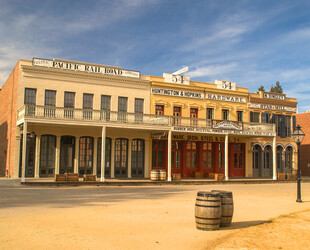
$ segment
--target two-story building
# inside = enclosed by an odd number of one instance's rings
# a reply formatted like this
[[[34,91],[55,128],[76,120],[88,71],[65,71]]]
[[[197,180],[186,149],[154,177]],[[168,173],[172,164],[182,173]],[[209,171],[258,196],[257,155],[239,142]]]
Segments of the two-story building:
[[[223,173],[226,179],[233,177],[268,177],[276,179],[279,172],[289,173],[296,168],[295,144],[290,136],[295,125],[296,99],[288,98],[284,95],[265,92],[257,94],[249,93],[247,88],[237,87],[235,82],[216,81],[216,84],[191,81],[189,76],[164,73],[163,77],[146,76],[137,71],[128,70],[118,67],[56,59],[52,60],[34,58],[32,61],[20,59],[0,92],[0,133],[2,140],[0,144],[0,175],[5,175],[15,178],[53,178],[55,174],[73,172],[80,174],[95,174],[102,182],[107,178],[149,178],[152,169],[166,169],[169,182],[173,173],[179,173],[183,177],[192,177],[195,172],[201,172],[205,177],[212,173]]]

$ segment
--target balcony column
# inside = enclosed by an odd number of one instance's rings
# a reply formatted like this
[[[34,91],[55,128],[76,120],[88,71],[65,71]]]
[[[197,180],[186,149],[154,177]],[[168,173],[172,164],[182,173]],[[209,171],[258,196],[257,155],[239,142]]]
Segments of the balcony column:
[[[167,156],[168,160],[168,166],[167,181],[169,181],[170,183],[171,179],[171,135],[172,133],[170,129],[168,132],[168,158]]]
[[[129,178],[133,177],[131,175],[132,166],[131,162],[132,164],[132,139],[129,139],[128,142],[128,168],[127,177]]]
[[[56,166],[55,164],[55,174],[59,174],[60,158],[60,148],[61,136],[57,136],[56,139],[56,152],[55,157],[56,157],[55,162]]]
[[[228,148],[228,134],[226,134],[225,137],[225,162],[224,160],[225,164],[225,180],[229,180],[228,173],[228,153],[229,155]]]
[[[102,131],[101,148],[101,182],[104,182],[105,180],[104,173],[105,175],[105,153],[106,137],[106,126],[104,126],[102,127]]]
[[[276,136],[274,136],[273,139],[273,180],[277,180],[277,174],[276,170],[277,172],[276,161]]]
[[[111,139],[111,176],[109,177],[114,178],[115,178],[115,139]]]
[[[27,133],[27,121],[24,121],[23,128],[23,139],[22,156],[22,170],[21,177],[22,175],[21,182],[25,182],[26,160],[26,155]]]
[[[75,142],[75,153],[74,168],[74,173],[78,173],[79,159],[79,149],[80,137],[76,137]]]
[[[94,149],[93,164],[93,175],[97,175],[97,163],[98,147],[98,138],[94,138]]]
[[[36,141],[35,158],[35,178],[39,178],[39,173],[40,157],[40,149],[41,135],[37,135],[36,137]]]

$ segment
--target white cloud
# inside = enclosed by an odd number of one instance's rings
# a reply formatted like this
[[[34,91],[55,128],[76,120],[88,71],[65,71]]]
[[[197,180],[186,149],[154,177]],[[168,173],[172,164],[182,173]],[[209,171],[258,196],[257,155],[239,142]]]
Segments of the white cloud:
[[[192,71],[190,71],[186,74],[192,77],[196,77],[209,76],[211,77],[218,76],[225,74],[230,73],[235,69],[237,68],[237,64],[235,63],[230,63],[232,64],[220,65],[212,65],[204,67],[199,67]]]

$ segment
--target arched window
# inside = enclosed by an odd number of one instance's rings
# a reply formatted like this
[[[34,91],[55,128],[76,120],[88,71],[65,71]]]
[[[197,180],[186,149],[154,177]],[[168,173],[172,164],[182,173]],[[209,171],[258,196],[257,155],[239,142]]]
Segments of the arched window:
[[[260,167],[261,163],[261,159],[262,149],[260,145],[255,145],[253,149],[253,169],[257,169],[257,171]]]
[[[142,139],[135,139],[133,140],[132,141],[131,149],[132,153],[131,161],[132,173],[132,177],[143,177],[144,173],[144,140]]]
[[[43,135],[41,136],[40,149],[40,177],[53,177],[55,173],[55,158],[56,140],[56,136],[52,135]]]
[[[269,145],[265,147],[264,152],[264,168],[267,169],[271,169],[272,167],[272,149],[270,145]]]
[[[292,169],[292,161],[293,151],[292,146],[291,148],[290,146],[286,148],[285,153],[285,168]]]
[[[80,138],[79,149],[79,172],[80,176],[83,176],[85,174],[92,174],[93,170],[93,138],[91,137],[82,137]]]

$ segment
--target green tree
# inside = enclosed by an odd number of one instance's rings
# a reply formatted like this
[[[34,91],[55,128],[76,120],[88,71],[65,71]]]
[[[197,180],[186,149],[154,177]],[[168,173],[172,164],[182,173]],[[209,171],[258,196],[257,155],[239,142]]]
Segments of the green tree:
[[[265,91],[265,89],[263,85],[261,85],[258,89],[257,93],[259,93],[259,91]]]
[[[276,84],[276,86],[273,86],[272,84],[270,91],[270,92],[279,93],[283,93],[283,90],[281,86],[279,81],[277,81]]]

